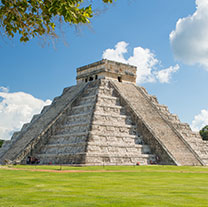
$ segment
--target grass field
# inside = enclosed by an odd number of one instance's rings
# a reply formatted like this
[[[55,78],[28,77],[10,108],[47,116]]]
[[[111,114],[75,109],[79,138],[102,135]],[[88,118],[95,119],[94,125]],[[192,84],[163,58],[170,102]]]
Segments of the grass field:
[[[0,207],[35,207],[33,206],[41,207],[91,207],[95,206],[124,207],[144,206],[165,207],[173,206],[186,207],[208,207],[208,167],[187,167],[165,166],[131,166],[127,167],[123,166],[87,167],[70,167],[62,166],[60,171],[60,166],[11,166],[9,167],[0,167]],[[17,170],[11,169],[15,167]]]

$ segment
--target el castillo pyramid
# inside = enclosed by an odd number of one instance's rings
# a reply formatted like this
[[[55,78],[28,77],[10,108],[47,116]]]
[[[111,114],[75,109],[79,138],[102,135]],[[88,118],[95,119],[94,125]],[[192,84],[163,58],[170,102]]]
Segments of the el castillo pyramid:
[[[38,158],[41,164],[65,164],[88,165],[134,165],[138,163],[142,165],[155,164],[186,165],[208,165],[208,146],[207,142],[202,140],[199,133],[192,132],[188,124],[181,123],[177,116],[169,112],[167,107],[159,104],[156,97],[148,94],[144,88],[136,85],[136,67],[125,64],[107,60],[102,60],[77,69],[77,85],[64,89],[62,95],[55,98],[50,106],[44,107],[40,114],[33,117],[30,123],[24,124],[21,130],[13,134],[11,141],[6,141],[0,151],[0,163],[3,164],[9,160],[14,163],[26,164],[27,158],[32,157]]]

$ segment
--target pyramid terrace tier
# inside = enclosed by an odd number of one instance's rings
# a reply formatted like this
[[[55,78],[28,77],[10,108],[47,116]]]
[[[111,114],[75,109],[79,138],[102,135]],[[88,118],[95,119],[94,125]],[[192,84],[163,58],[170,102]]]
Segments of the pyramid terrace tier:
[[[124,155],[117,155],[110,153],[102,154],[104,153],[82,153],[74,154],[64,153],[60,154],[54,153],[56,154],[40,154],[38,155],[41,164],[73,164],[94,165],[135,165],[138,163],[141,165],[155,164],[156,163],[156,159],[154,155],[148,154],[137,155],[133,154],[129,154],[128,156]]]
[[[130,116],[126,115],[122,115],[118,113],[119,114],[111,114],[113,113],[109,114],[105,113],[95,112],[93,118],[93,123],[99,123],[104,124],[111,123],[115,124],[113,123],[120,123],[121,125],[125,125],[125,124],[129,125],[134,124]]]
[[[129,144],[127,144],[124,142],[113,143],[107,142],[103,143],[97,142],[88,142],[90,143],[84,142],[77,142],[79,143],[61,144],[47,144],[42,150],[42,154],[51,154],[58,153],[56,154],[67,153],[74,153],[74,154],[87,151],[85,150],[86,146],[87,146],[87,150],[88,152],[92,152],[107,153],[109,152],[113,154],[117,154],[119,151],[119,154],[127,155],[130,153],[135,153],[136,155],[143,154],[151,154],[151,151],[148,145],[137,145],[133,143]]]

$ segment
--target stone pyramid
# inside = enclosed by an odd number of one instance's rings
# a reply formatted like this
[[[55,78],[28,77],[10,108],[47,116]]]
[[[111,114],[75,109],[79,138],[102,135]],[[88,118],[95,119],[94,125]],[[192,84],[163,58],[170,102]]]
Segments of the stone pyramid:
[[[11,141],[6,141],[0,151],[0,163],[5,164],[8,160],[14,163],[26,164],[28,156],[39,159],[40,164],[64,164],[87,165],[134,165],[138,163],[142,165],[153,164],[192,165],[208,165],[208,145],[206,141],[203,141],[198,133],[192,132],[188,124],[181,123],[177,116],[169,112],[167,107],[159,104],[156,97],[149,95],[143,87],[136,86],[136,67],[108,60],[103,60],[77,69],[77,85],[64,89],[62,95],[55,98],[50,106],[44,107],[40,114],[33,117],[30,123],[23,125],[22,130],[13,134]]]

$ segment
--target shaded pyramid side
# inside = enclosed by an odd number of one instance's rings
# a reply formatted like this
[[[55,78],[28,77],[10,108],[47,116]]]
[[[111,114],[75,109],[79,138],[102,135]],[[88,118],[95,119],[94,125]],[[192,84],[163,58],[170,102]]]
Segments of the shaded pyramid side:
[[[31,151],[29,155],[37,158],[40,160],[40,164],[85,164],[85,157],[87,145],[87,140],[89,135],[89,131],[91,123],[93,111],[95,104],[98,82],[90,82],[86,88],[77,96],[75,100],[72,104],[70,108],[68,108],[62,116],[61,120],[58,121],[54,130],[44,139],[42,143]]]
[[[65,116],[62,121],[54,132],[46,138],[46,142],[39,147],[33,150],[30,155],[40,159],[41,164],[46,164],[50,163],[55,164],[74,164],[97,165],[135,165],[138,161],[141,164],[149,164],[155,162],[155,156],[151,154],[150,148],[143,141],[130,117],[126,112],[125,107],[121,106],[119,98],[115,96],[114,89],[110,87],[109,80],[99,80],[91,82],[88,86],[72,105],[72,106],[65,114]]]
[[[158,104],[154,97],[148,95],[143,88],[135,86],[134,84],[125,83],[121,83],[114,81],[110,81],[115,88],[123,100],[123,101],[128,107],[132,114],[136,117],[134,118],[140,131],[143,136],[145,141],[150,145],[152,150],[158,155],[160,155],[161,163],[166,164],[173,163],[177,165],[205,165],[205,164],[199,155],[181,135],[173,126],[171,122],[167,121],[167,119],[160,112],[153,102],[155,101],[157,105]],[[172,119],[175,115],[168,114],[166,117]]]
[[[51,105],[43,108],[41,114],[34,116],[30,123],[24,124],[20,132],[17,132],[13,134],[11,141],[7,141],[5,145],[1,148],[0,155],[0,164],[4,164],[7,159],[14,162],[20,162],[35,148],[49,135],[47,134],[53,133],[53,131],[56,127],[56,123],[60,121],[62,115],[71,105],[76,97],[83,91],[85,87],[87,87],[88,83],[83,83],[78,85],[67,88],[65,88],[62,95],[54,99]]]

